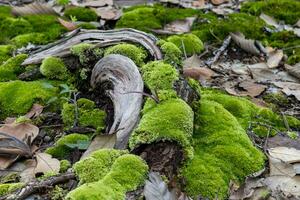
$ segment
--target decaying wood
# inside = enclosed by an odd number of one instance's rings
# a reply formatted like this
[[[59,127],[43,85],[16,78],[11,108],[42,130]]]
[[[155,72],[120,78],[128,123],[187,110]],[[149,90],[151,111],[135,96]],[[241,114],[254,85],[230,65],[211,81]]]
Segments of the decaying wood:
[[[107,83],[111,84],[112,88],[108,88],[108,90],[106,90],[107,94],[111,99],[113,103],[114,107],[114,121],[109,131],[109,134],[117,133],[117,137],[116,148],[123,149],[127,147],[128,137],[129,139],[130,134],[139,121],[139,115],[142,105],[143,81],[137,67],[132,60],[126,57],[121,55],[111,54],[101,59],[95,66],[92,72],[91,79],[91,85],[94,89],[97,86],[104,87],[108,85]]]
[[[156,60],[162,59],[162,54],[160,50],[156,45],[157,39],[155,36],[137,30],[126,28],[127,29],[103,30],[86,30],[82,29],[78,30],[75,30],[65,38],[46,46],[32,53],[22,64],[23,65],[36,64],[40,63],[45,58],[49,56],[53,56],[62,57],[70,55],[70,48],[75,45],[81,43],[90,43],[95,44],[100,47],[110,46],[116,44],[123,42],[129,42],[139,44],[149,51],[150,55]]]
[[[26,199],[26,197],[39,191],[45,189],[43,190],[47,189],[52,186],[62,183],[66,182],[72,179],[75,179],[75,174],[72,172],[69,172],[55,176],[50,177],[44,180],[38,181],[36,181],[36,180],[27,184],[22,188],[18,190],[11,194],[10,194],[0,197],[0,200],[21,200]]]
[[[206,63],[209,67],[210,66],[216,62],[225,51],[228,47],[230,43],[232,38],[231,38],[230,34],[223,42],[222,46],[218,49],[215,52],[215,56],[207,61]]]

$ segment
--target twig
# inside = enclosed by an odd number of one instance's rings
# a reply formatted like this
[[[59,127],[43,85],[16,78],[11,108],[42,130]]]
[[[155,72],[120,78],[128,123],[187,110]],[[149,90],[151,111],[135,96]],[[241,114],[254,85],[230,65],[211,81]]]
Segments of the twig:
[[[182,39],[181,40],[182,46],[185,58],[186,60],[187,58],[187,56],[185,46]]]
[[[229,35],[224,41],[221,47],[215,51],[215,55],[214,57],[209,59],[206,63],[209,67],[210,66],[215,63],[224,52],[227,48],[229,45],[231,41],[231,36]]]
[[[35,193],[43,189],[45,189],[53,186],[58,184],[66,182],[72,179],[75,179],[75,174],[72,172],[67,172],[67,173],[56,175],[58,176],[53,176],[48,178],[44,180],[38,181],[36,180],[31,182],[27,184],[22,188],[15,191],[14,193],[10,194],[0,197],[0,200],[21,200],[25,199],[30,195]]]

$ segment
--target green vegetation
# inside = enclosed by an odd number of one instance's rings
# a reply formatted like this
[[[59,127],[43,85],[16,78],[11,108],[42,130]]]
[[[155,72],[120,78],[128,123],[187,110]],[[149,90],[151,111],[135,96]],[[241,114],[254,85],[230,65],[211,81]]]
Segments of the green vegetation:
[[[204,46],[202,42],[196,35],[192,34],[186,34],[182,35],[174,35],[167,38],[168,41],[173,43],[183,52],[188,56],[190,56],[194,54],[198,54],[202,52],[204,50]]]
[[[59,58],[55,57],[46,57],[42,62],[40,69],[41,74],[50,79],[64,80],[68,78],[69,74],[68,70],[65,65],[63,61]]]
[[[62,6],[68,5],[70,0],[58,0],[54,1],[59,5],[63,5]]]
[[[60,173],[64,173],[72,166],[70,162],[67,160],[60,160]]]
[[[42,80],[40,81],[36,81],[28,82],[20,81],[0,82],[0,119],[4,119],[5,117],[18,115],[22,115],[29,111],[34,103],[39,103],[43,105],[48,101],[51,97],[56,96],[58,91],[56,87],[48,88],[44,85],[48,82]]]
[[[5,61],[12,56],[12,53],[14,49],[15,49],[13,45],[0,45],[0,65]]]
[[[8,59],[8,60],[1,65],[0,66],[0,82],[8,81],[17,79],[17,75],[21,73],[24,69],[25,68],[21,67],[22,62],[27,58],[27,55],[23,54],[20,54],[16,56]]]
[[[106,56],[110,54],[119,54],[125,56],[129,58],[138,66],[140,66],[144,64],[144,61],[147,56],[147,55],[146,51],[141,48],[131,44],[119,44],[114,46],[113,46],[106,49],[105,52],[105,56]]]
[[[85,22],[93,21],[97,21],[97,17],[98,19],[96,12],[91,9],[82,7],[69,7],[71,8],[67,8],[64,13],[64,16],[70,18],[68,19],[72,19],[72,17],[74,17],[79,21],[87,21]]]
[[[78,99],[77,103],[78,113],[78,125],[81,126],[86,126],[94,128],[96,128],[98,133],[99,132],[105,127],[105,121],[106,113],[102,110],[95,107],[95,103],[93,101],[83,98],[79,99]],[[61,113],[65,128],[67,129],[72,127],[74,125],[76,108],[74,104],[65,103],[63,106],[62,113]]]
[[[22,183],[6,183],[4,184],[0,184],[0,196],[8,194],[8,193],[18,189],[22,187],[23,186],[25,185]]]
[[[57,141],[53,147],[51,147],[47,148],[45,152],[51,155],[56,158],[63,159],[67,158],[71,155],[70,154],[74,149],[69,146],[73,144],[84,143],[89,142],[90,138],[86,135],[74,133],[72,134],[66,135],[62,137],[58,140]]]
[[[74,55],[79,57],[79,60],[82,65],[87,65],[90,61],[98,59],[96,60],[99,60],[103,55],[103,50],[99,48],[95,48],[95,45],[87,43],[82,43],[75,45],[72,47],[71,48],[71,53]]]
[[[159,47],[160,45],[161,50],[164,55],[164,61],[169,64],[176,66],[181,64],[182,60],[182,52],[175,44],[171,42],[167,42],[163,40],[160,40],[158,43]]]
[[[111,149],[109,150],[104,149],[94,152],[91,156],[84,160],[80,161],[83,164],[74,165],[80,166],[80,170],[76,170],[84,173],[80,175],[93,176],[91,177],[86,177],[83,179],[92,181],[100,178],[100,180],[93,182],[84,184],[78,187],[67,195],[66,199],[71,200],[79,200],[83,199],[98,200],[117,200],[124,199],[127,191],[131,191],[136,189],[140,185],[144,183],[148,171],[148,167],[144,161],[139,157],[135,155],[129,154],[123,154],[126,152]],[[95,179],[92,177],[96,175],[98,177]],[[83,176],[79,176],[81,182]],[[94,171],[95,173],[88,172],[90,170]],[[87,163],[85,166],[85,161]]]

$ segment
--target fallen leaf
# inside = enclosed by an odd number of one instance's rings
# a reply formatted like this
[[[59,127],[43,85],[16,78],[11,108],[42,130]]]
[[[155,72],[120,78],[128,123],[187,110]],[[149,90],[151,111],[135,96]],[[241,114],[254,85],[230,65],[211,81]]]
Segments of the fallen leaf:
[[[175,33],[185,33],[190,32],[190,30],[196,18],[197,17],[188,17],[188,18],[181,20],[176,20],[170,23],[165,25],[163,29],[166,31],[169,31]]]
[[[279,28],[280,26],[274,18],[263,13],[261,13],[260,17],[266,24],[276,27],[274,28]]]
[[[185,77],[189,77],[199,81],[204,81],[204,82],[211,79],[215,72],[210,69],[206,67],[191,67],[189,68],[184,68],[183,71],[183,76]]]
[[[62,18],[58,18],[59,23],[63,26],[69,31],[73,31],[73,30],[77,29],[77,28],[76,24],[70,21],[63,20]]]
[[[150,172],[149,175],[149,180],[146,180],[144,191],[145,199],[148,200],[174,200],[176,199],[175,194],[170,192],[166,183],[164,182],[158,172]]]
[[[195,68],[199,67],[203,65],[203,61],[195,54],[194,55],[188,58],[183,61],[183,68],[192,68],[196,67]]]
[[[227,0],[211,0],[211,3],[214,5],[219,5],[224,3],[229,1]]]
[[[269,53],[267,61],[267,64],[269,68],[274,68],[278,67],[279,64],[283,57],[283,51],[281,50],[276,50],[274,51],[270,53]]]
[[[282,147],[277,147],[269,149],[268,148],[268,152],[271,157],[277,159],[281,160],[282,162],[289,163],[293,163],[300,162],[300,150],[294,149],[296,148]]]
[[[34,104],[31,109],[25,116],[26,117],[30,119],[38,116],[42,113],[44,107],[42,105],[38,104]]]
[[[294,169],[292,164],[286,163],[281,161],[280,159],[274,158],[271,156],[269,156],[269,162],[270,172],[270,176],[280,175],[285,176],[293,177],[297,174],[296,173]]]
[[[90,144],[88,148],[83,154],[81,157],[81,159],[82,159],[88,156],[93,152],[99,149],[108,148],[114,148],[116,141],[116,134],[111,134],[107,135],[99,135],[94,138]]]
[[[38,134],[39,132],[39,128],[36,126],[32,124],[28,123],[15,123],[13,124],[4,124],[4,125],[0,127],[0,132],[2,132],[12,136],[20,140],[21,141],[27,141],[27,139],[30,139],[30,143],[32,143],[32,142]]]
[[[31,181],[35,179],[35,173],[34,171],[37,164],[37,163],[36,159],[29,159],[25,161],[21,164],[24,164],[24,166],[21,166],[25,168],[21,171],[20,176],[20,181],[26,183]]]
[[[285,176],[271,176],[266,178],[265,178],[263,182],[266,185],[273,191],[277,191],[282,192],[285,196],[290,198],[290,197],[294,196],[297,197],[295,198],[300,197],[300,176],[289,177]]]
[[[110,20],[118,20],[122,15],[122,11],[118,9],[111,7],[103,7],[101,8],[93,9],[101,19]]]
[[[280,88],[282,88],[282,92],[286,94],[287,96],[291,96],[291,95],[295,97],[296,97],[297,100],[300,101],[300,84],[291,82],[273,82],[274,85]]]
[[[45,153],[36,153],[36,157],[37,163],[35,168],[34,169],[34,173],[37,174],[41,173],[46,174],[44,173],[50,172],[59,173],[60,167],[60,161],[55,158],[51,158],[53,157],[49,154]]]
[[[244,96],[246,95],[251,97],[255,97],[259,95],[263,92],[264,92],[267,87],[264,85],[255,83],[252,81],[244,81],[239,84],[239,88],[240,87],[247,91],[245,92],[241,92],[241,95]]]
[[[24,6],[20,7],[14,6],[12,8],[12,14],[19,16],[29,15],[40,14],[50,14],[57,15],[57,14],[49,5],[37,2],[33,2],[35,3],[28,4]]]
[[[259,55],[266,52],[266,51],[262,45],[259,41],[250,39],[246,39],[244,35],[241,33],[237,32],[235,33],[230,33],[231,36],[234,42],[241,48],[245,51],[252,54],[257,55]]]
[[[205,0],[196,0],[198,1],[193,1],[192,4],[192,6],[199,8],[203,8],[205,4]]]
[[[113,5],[113,0],[88,0],[88,1],[81,3],[80,6],[87,7],[102,7],[107,5],[111,5],[109,6]]]
[[[233,10],[229,8],[224,8],[216,7],[218,8],[213,8],[210,10],[218,15],[220,15],[224,16],[228,15],[235,12],[233,11],[235,10]]]
[[[298,78],[299,80],[300,78],[300,63],[295,64],[297,65],[291,66],[287,64],[285,64],[285,68],[289,74],[293,76]]]
[[[232,200],[239,200],[246,199],[252,197],[256,188],[257,188],[263,187],[263,180],[261,177],[260,179],[254,178],[246,178],[245,182],[237,189],[234,187],[232,188],[231,186],[230,195],[229,199]]]

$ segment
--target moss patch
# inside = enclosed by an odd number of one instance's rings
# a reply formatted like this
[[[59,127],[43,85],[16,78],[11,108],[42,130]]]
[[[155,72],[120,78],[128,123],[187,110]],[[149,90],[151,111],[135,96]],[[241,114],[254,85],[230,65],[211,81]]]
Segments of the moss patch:
[[[2,119],[9,116],[22,115],[29,111],[34,103],[39,103],[43,105],[47,101],[52,97],[57,95],[57,88],[54,87],[50,88],[46,87],[46,81],[34,81],[30,82],[18,81],[13,81],[9,82],[4,82],[0,83],[0,118]]]
[[[103,50],[98,48],[95,48],[95,45],[87,43],[82,43],[75,45],[72,47],[71,48],[71,53],[74,55],[79,57],[79,60],[82,65],[87,65],[90,61],[98,59],[96,60],[99,60],[103,55]]]
[[[199,104],[195,106],[195,129],[193,137],[194,141],[195,157],[182,169],[182,174],[186,181],[186,190],[189,195],[194,196],[200,195],[207,198],[212,199],[216,198],[225,199],[227,195],[228,188],[230,180],[238,181],[242,181],[244,177],[261,169],[264,165],[264,157],[262,153],[255,148],[242,127],[233,115],[229,112],[220,104],[206,99],[202,99],[200,105]]]
[[[106,56],[110,54],[119,54],[127,57],[131,59],[136,65],[140,66],[144,64],[144,61],[147,56],[147,54],[145,50],[143,50],[143,49],[131,44],[120,44],[113,46],[106,49],[105,52],[105,56]]]
[[[9,59],[1,65],[0,66],[0,82],[8,81],[17,79],[17,75],[21,73],[24,69],[25,68],[21,67],[22,62],[27,58],[27,55],[23,54],[20,54],[16,56]]]
[[[72,8],[67,8],[64,13],[64,16],[69,17],[67,18],[71,19],[71,17],[75,17],[78,21],[87,21],[85,22],[93,21],[97,21],[97,17],[98,19],[96,12],[88,8],[78,7],[70,7]]]
[[[175,44],[171,42],[167,42],[163,40],[160,40],[158,43],[164,55],[164,61],[172,65],[181,65],[182,61],[182,56],[183,56],[182,52]]]
[[[167,41],[174,43],[181,51],[186,53],[187,56],[190,56],[194,54],[198,54],[202,51],[204,50],[204,46],[202,42],[196,35],[192,34],[185,34],[183,35],[175,35],[168,37]]]
[[[18,189],[24,186],[24,184],[22,183],[7,183],[5,184],[0,184],[0,196],[8,194],[8,193]]]
[[[12,53],[15,48],[13,45],[0,45],[0,65],[5,61],[12,56]]]
[[[84,184],[72,191],[67,195],[66,199],[73,200],[87,199],[96,200],[117,200],[124,199],[127,191],[135,190],[136,188],[144,182],[148,169],[148,167],[144,161],[140,157],[130,154],[123,154],[126,152],[117,150],[109,149],[111,150],[101,150],[94,152],[91,156],[92,158],[88,157],[88,158],[79,162],[83,163],[76,165],[81,167],[81,172],[88,176],[92,176],[96,175],[87,171],[90,170],[97,171],[97,178],[102,178],[98,181]],[[88,162],[88,164],[84,165],[85,162]],[[86,166],[86,169],[83,168]]]
[[[88,142],[90,140],[88,136],[86,135],[74,133],[75,134],[70,134],[62,137],[57,141],[53,147],[47,148],[45,152],[51,155],[56,158],[63,159],[68,158],[70,154],[73,150],[69,145]]]
[[[64,80],[68,77],[69,73],[64,63],[60,58],[54,57],[46,57],[42,62],[40,69],[41,74],[48,78],[49,79],[53,79]]]
[[[95,104],[93,101],[83,98],[79,99],[78,99],[77,103],[78,109],[78,120],[79,126],[85,126],[92,127],[97,129],[97,132],[100,132],[105,126],[105,120],[106,114],[103,110],[96,108],[95,109]],[[72,127],[74,123],[75,117],[75,105],[73,104],[65,103],[63,106],[62,113],[61,113],[65,128],[67,129]]]

